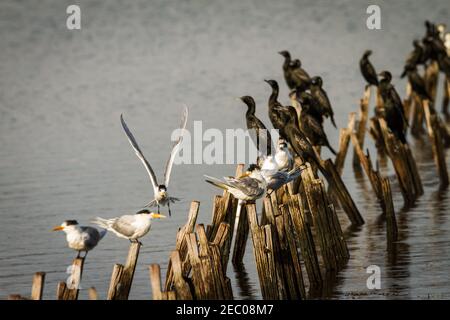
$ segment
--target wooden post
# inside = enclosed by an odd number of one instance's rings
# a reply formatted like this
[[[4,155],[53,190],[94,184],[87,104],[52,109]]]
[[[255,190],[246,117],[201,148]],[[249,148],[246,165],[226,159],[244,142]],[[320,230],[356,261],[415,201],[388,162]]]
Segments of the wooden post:
[[[234,243],[234,247],[232,259],[233,266],[238,266],[242,264],[249,232],[249,227],[246,208],[244,204],[239,206],[239,216],[237,224],[237,228]]]
[[[195,294],[195,298],[200,300],[209,299],[232,299],[231,282],[226,278],[222,262],[221,253],[217,245],[209,242],[205,231],[203,225],[197,225],[196,230],[199,245],[197,247],[197,239],[194,233],[186,234],[186,240],[188,247],[188,253],[192,270],[192,282]]]
[[[450,100],[450,81],[449,77],[445,77],[445,79],[443,85],[443,92],[442,109],[441,109],[443,114],[447,117],[449,116],[448,108]]]
[[[84,258],[75,258],[70,268],[70,275],[66,282],[61,282],[58,284],[57,299],[60,300],[77,300],[78,298],[80,284],[82,276],[83,269],[84,263]]]
[[[388,251],[396,240],[397,242],[398,232],[396,220],[393,203],[391,190],[390,183],[388,178],[382,178],[381,183],[383,198],[383,202],[384,212],[386,216],[386,223],[387,237]]]
[[[422,185],[412,153],[410,151],[408,145],[400,142],[393,134],[389,132],[387,125],[384,119],[380,118],[378,120],[389,156],[393,164],[404,200],[406,206],[409,206],[413,204],[417,197],[423,194],[423,190]]]
[[[34,300],[42,300],[45,278],[45,273],[43,272],[38,272],[34,274],[33,280],[31,294],[31,299]]]
[[[88,291],[89,299],[90,300],[98,300],[98,295],[97,291],[95,287],[90,287]]]
[[[180,256],[179,251],[176,250],[172,252],[170,260],[172,265],[173,275],[174,278],[173,283],[174,289],[177,294],[178,299],[183,300],[191,300],[193,299],[192,295],[190,291],[189,285],[183,275],[182,268],[182,264]]]
[[[184,226],[178,230],[176,238],[176,246],[175,250],[179,251],[180,259],[182,262],[182,273],[183,277],[187,277],[190,270],[189,260],[187,256],[187,251],[186,234],[193,232],[197,219],[199,210],[200,202],[196,201],[192,201],[191,204],[188,216],[188,220]],[[166,275],[165,290],[170,291],[173,284],[173,275],[171,261],[170,259]],[[220,196],[215,198],[215,203],[220,201]]]
[[[151,264],[149,267],[149,273],[152,290],[153,300],[162,300],[161,279],[160,266],[157,264]]]
[[[59,300],[63,300],[64,291],[66,290],[66,283],[64,282],[58,282],[57,286],[56,295],[56,299]]]
[[[230,235],[227,239],[227,241],[224,245],[222,254],[223,267],[226,273],[228,263],[234,232],[237,229],[236,226],[239,226],[239,222],[236,218],[237,214],[237,210],[239,206],[239,201],[236,199],[229,193],[225,191],[224,194],[224,206],[226,214],[224,221],[230,225]],[[244,171],[244,164],[239,164],[237,167],[235,176],[238,177],[242,175]],[[245,247],[244,241],[246,241],[247,237],[244,233],[241,233],[238,240],[241,246],[243,245]],[[245,218],[244,217],[241,223],[246,223]],[[245,231],[245,227],[241,227],[240,230]],[[213,239],[213,237],[209,239]]]
[[[305,288],[298,255],[296,243],[288,235],[292,235],[293,231],[289,219],[289,212],[286,205],[279,206],[277,196],[274,192],[270,198],[264,198],[264,205],[268,223],[271,224],[273,232],[272,236],[273,242],[273,258],[277,275],[278,293],[280,299],[292,299],[294,300],[306,298]]]
[[[151,264],[149,267],[149,271],[150,281],[152,289],[152,296],[153,300],[176,300],[177,296],[176,292],[172,291],[168,291],[166,292],[162,291],[161,286],[161,279],[160,266],[157,264]]]
[[[356,113],[352,112],[349,117],[349,122],[347,128],[343,128],[340,130],[339,145],[339,150],[337,154],[334,162],[337,172],[342,175],[343,170],[350,139],[351,134],[353,133],[356,119]]]
[[[22,296],[19,294],[10,294],[9,296],[8,294],[8,299],[6,300],[28,300],[27,298]]]
[[[419,138],[424,132],[423,124],[424,116],[423,112],[422,101],[418,95],[414,92],[413,91],[411,95],[414,108],[413,106],[412,110],[413,110],[411,125],[411,133],[414,137]]]
[[[360,101],[360,107],[359,118],[356,132],[356,136],[359,143],[360,148],[362,148],[364,144],[364,141],[367,124],[369,107],[369,103],[371,94],[371,87],[367,86],[365,90],[363,98]],[[353,159],[353,167],[360,169],[360,165],[357,154],[354,148]]]
[[[124,268],[123,265],[119,264],[115,264],[113,270],[107,295],[107,299],[110,300],[114,299],[116,295],[117,288],[119,285],[121,276]]]
[[[332,161],[329,159],[321,163],[327,172],[327,176],[325,176],[332,192],[339,200],[342,207],[352,224],[356,225],[360,225],[364,224],[364,220],[362,217],[347,188],[343,182]]]
[[[272,230],[271,225],[259,226],[257,217],[255,204],[246,204],[250,231],[251,231],[254,250],[254,255],[263,299],[270,300],[275,300],[279,299],[278,290],[278,284],[273,255]]]
[[[290,216],[297,238],[305,264],[305,268],[307,272],[310,287],[317,288],[322,287],[322,276],[314,241],[310,226],[307,219],[303,202],[298,194],[292,197],[290,203],[289,201]]]
[[[316,180],[311,172],[306,172],[310,170],[306,170],[302,172],[302,179],[308,204],[309,210],[311,214],[313,221],[314,229],[316,230],[317,242],[319,245],[324,267],[328,270],[333,269],[331,270],[336,270],[336,262],[334,258],[330,253],[329,248],[330,244],[328,243],[329,239],[325,237],[329,236],[329,231],[326,227],[322,217],[323,213],[320,211],[324,208],[320,207],[319,209],[320,204],[314,189],[313,185]]]
[[[223,195],[219,202],[214,204],[212,223],[207,229],[208,230],[207,235],[210,242],[215,238],[219,226],[223,222],[230,224],[230,237],[228,237],[226,242],[222,248],[221,256],[222,256],[224,271],[227,267],[234,233],[237,225],[239,230],[245,231],[245,228],[241,227],[239,229],[239,221],[236,220],[238,205],[238,199],[235,199],[228,191],[224,191]],[[237,177],[241,176],[244,170],[244,164],[238,164],[235,175]],[[241,233],[239,236],[238,243],[242,243],[246,238],[245,234]],[[244,223],[245,219],[241,222]]]
[[[128,298],[133,279],[136,266],[139,254],[140,248],[140,243],[134,242],[130,244],[129,251],[125,265],[122,267],[116,264],[114,267],[109,290],[108,291],[108,299],[115,300],[127,300]]]
[[[433,153],[438,172],[440,179],[440,186],[442,189],[447,187],[449,184],[449,178],[447,168],[446,166],[445,153],[441,137],[441,129],[440,129],[438,116],[435,111],[430,109],[428,100],[424,100],[424,110],[428,132],[432,146]]]
[[[367,151],[367,155],[364,154],[362,150],[355,134],[352,134],[352,142],[355,149],[354,149],[359,158],[360,163],[361,163],[364,170],[369,179],[373,189],[378,199],[382,200],[381,186],[379,178],[380,178],[379,173],[373,169],[372,162],[368,150]]]

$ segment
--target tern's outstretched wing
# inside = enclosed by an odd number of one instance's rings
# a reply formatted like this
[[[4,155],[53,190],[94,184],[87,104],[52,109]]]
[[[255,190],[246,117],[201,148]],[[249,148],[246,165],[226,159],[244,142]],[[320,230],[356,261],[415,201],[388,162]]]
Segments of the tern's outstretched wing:
[[[177,154],[183,140],[183,134],[186,127],[188,115],[188,109],[185,105],[184,109],[180,127],[180,133],[178,138],[175,142],[172,149],[171,153],[166,165],[164,177],[165,178],[165,182],[164,183],[166,187],[168,187],[172,168],[175,157]]]
[[[149,175],[155,194],[156,194],[158,190],[158,186],[156,176],[148,161],[147,161],[139,147],[133,135],[129,129],[123,118],[123,115],[121,115],[121,123],[130,143],[139,159],[141,160],[145,167]]]

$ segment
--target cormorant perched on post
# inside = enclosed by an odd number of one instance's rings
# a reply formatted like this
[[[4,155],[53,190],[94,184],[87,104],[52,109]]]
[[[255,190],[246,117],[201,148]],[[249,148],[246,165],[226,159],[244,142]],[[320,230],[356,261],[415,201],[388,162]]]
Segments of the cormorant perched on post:
[[[370,85],[378,86],[378,81],[377,74],[374,67],[368,59],[372,52],[371,50],[366,50],[360,60],[360,69],[362,74],[364,78],[368,83]]]
[[[388,71],[384,71],[379,74],[380,78],[379,85],[380,94],[383,100],[385,113],[384,117],[389,128],[394,134],[402,143],[406,143],[406,139],[405,135],[408,124],[405,115],[402,101],[395,88],[391,83],[392,77],[391,73]]]
[[[403,73],[401,74],[401,78],[405,77],[407,73],[407,69],[411,68],[419,64],[423,64],[426,62],[427,58],[425,55],[424,48],[423,48],[418,40],[414,40],[413,43],[414,48],[413,50],[408,56],[406,60]]]
[[[300,129],[309,140],[313,146],[324,146],[328,147],[333,154],[336,155],[336,151],[330,145],[325,132],[322,126],[315,118],[315,117],[309,114],[309,109],[312,107],[308,104],[303,104],[299,120]]]
[[[427,99],[432,102],[432,99],[427,91],[424,79],[421,77],[417,71],[417,69],[415,66],[408,69],[407,70],[408,79],[414,92],[418,94],[422,99]]]
[[[260,151],[260,141],[266,141],[267,150],[267,154],[270,155],[271,153],[271,145],[272,147],[271,141],[272,141],[270,133],[265,126],[262,121],[255,116],[255,111],[256,107],[254,99],[250,96],[244,96],[239,99],[246,104],[248,108],[246,114],[246,123],[248,131],[252,129],[256,131],[257,145],[258,151]]]
[[[302,158],[302,160],[312,163],[318,166],[321,171],[328,177],[327,173],[322,166],[320,160],[317,156],[311,144],[308,140],[306,136],[298,127],[298,125],[295,120],[296,118],[296,110],[292,107],[288,107],[287,109],[289,116],[285,125],[286,140],[289,142],[296,154]],[[275,106],[274,109],[276,110],[282,108],[279,106]],[[284,112],[283,110],[279,110],[277,111]]]
[[[439,36],[439,33],[435,24],[427,20],[425,21],[426,33],[426,37],[434,37]]]
[[[383,99],[384,105],[384,117],[386,121],[387,125],[394,135],[403,143],[407,143],[405,135],[406,131],[405,121],[403,113],[399,107],[395,104],[391,97],[387,97],[387,99]]]
[[[380,91],[380,94],[383,100],[390,99],[391,99],[396,106],[402,111],[403,117],[404,115],[404,109],[402,100],[399,95],[397,91],[391,82],[392,80],[392,74],[388,71],[382,71],[379,75],[381,78],[379,82],[379,86],[378,87]]]
[[[302,109],[307,107],[309,115],[313,116],[316,120],[322,127],[323,124],[325,111],[322,107],[317,101],[310,93],[306,92],[301,92],[299,96],[297,98],[299,101]]]
[[[274,128],[279,130],[280,136],[286,140],[286,135],[284,131],[284,127],[288,120],[289,115],[286,112],[285,108],[278,100],[279,88],[278,83],[274,80],[263,80],[271,86],[272,92],[269,98],[268,105],[268,112],[269,118]]]
[[[290,54],[287,50],[279,52],[280,56],[281,54],[285,59],[283,66],[283,70],[285,79],[287,84],[290,89],[295,89],[300,88],[301,90],[305,90],[309,87],[311,79],[309,75],[301,66],[301,62],[298,58],[292,62]]]
[[[332,123],[335,128],[337,128],[337,127],[334,120],[334,113],[331,106],[328,96],[324,89],[322,88],[323,82],[321,77],[320,76],[316,76],[311,79],[311,81],[310,90],[311,94],[324,111],[324,116],[326,117],[330,117]]]
[[[443,41],[437,36],[438,37],[427,37],[423,39],[423,43],[429,47],[429,58],[435,60],[437,60],[439,55],[446,55],[447,53],[446,48]]]

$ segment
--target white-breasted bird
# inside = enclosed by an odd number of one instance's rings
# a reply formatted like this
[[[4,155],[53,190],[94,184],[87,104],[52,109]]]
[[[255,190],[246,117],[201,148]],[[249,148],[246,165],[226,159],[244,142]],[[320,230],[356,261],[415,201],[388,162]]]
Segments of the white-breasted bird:
[[[187,124],[188,110],[185,106],[182,118],[180,129],[180,134],[174,144],[165,168],[164,179],[164,184],[158,184],[156,176],[151,166],[144,156],[133,135],[129,129],[121,114],[121,123],[131,145],[135,151],[136,155],[141,161],[146,169],[153,187],[154,199],[148,203],[145,207],[151,207],[158,206],[158,212],[160,212],[160,206],[168,205],[169,216],[171,215],[170,204],[172,202],[179,201],[179,198],[169,196],[167,189],[169,185],[170,176],[174,160],[178,152],[183,139],[183,133]]]
[[[444,42],[445,48],[446,46],[447,55],[450,56],[450,32],[448,32],[445,35]]]
[[[159,218],[165,218],[165,216],[158,213],[154,213],[147,209],[139,210],[136,214],[124,215],[118,217],[109,219],[105,219],[100,217],[95,218],[92,222],[112,232],[119,237],[127,239],[131,242],[135,242],[140,243],[138,239],[146,235],[150,231],[151,227],[151,223],[152,219]]]
[[[290,171],[294,166],[294,159],[288,147],[288,146],[287,142],[283,139],[279,139],[278,142],[275,155],[275,162],[276,162],[278,166],[278,170],[283,171]]]
[[[81,250],[85,252],[85,258],[87,255],[88,251],[92,250],[105,235],[107,231],[106,228],[100,231],[95,228],[87,226],[80,226],[76,220],[66,220],[59,226],[54,227],[52,231],[64,231],[66,234],[66,238],[69,248],[73,249],[78,251],[77,258],[80,258]]]
[[[207,182],[216,186],[229,192],[236,198],[243,201],[254,201],[264,195],[266,191],[266,187],[267,183],[261,174],[261,169],[256,165],[252,163],[244,174],[237,178],[231,177],[224,177],[225,181],[212,177],[205,175],[206,181]]]
[[[288,183],[297,178],[305,167],[296,167],[292,170],[288,171],[279,170],[278,164],[275,161],[273,156],[267,156],[264,161],[261,169],[261,173],[267,184],[267,190],[269,195],[274,191],[275,191],[285,184]]]

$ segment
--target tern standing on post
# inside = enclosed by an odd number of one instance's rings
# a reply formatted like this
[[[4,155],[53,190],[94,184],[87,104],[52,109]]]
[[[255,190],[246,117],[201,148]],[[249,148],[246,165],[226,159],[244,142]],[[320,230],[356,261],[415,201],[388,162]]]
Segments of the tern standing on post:
[[[92,221],[94,223],[114,233],[119,237],[127,239],[131,242],[136,242],[141,244],[138,239],[146,235],[150,231],[151,227],[151,220],[157,218],[165,218],[165,216],[163,215],[151,212],[147,208],[139,211],[135,214],[128,215],[124,215],[116,218],[109,219],[105,219],[98,217]]]
[[[53,231],[64,231],[66,234],[66,238],[69,248],[76,250],[78,253],[77,258],[80,258],[81,250],[85,252],[84,259],[87,255],[88,251],[92,250],[104,236],[106,234],[107,230],[98,231],[96,228],[85,226],[79,226],[77,220],[66,220],[59,226],[53,228]]]

